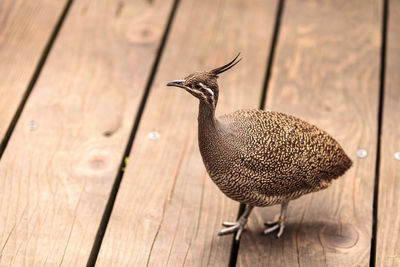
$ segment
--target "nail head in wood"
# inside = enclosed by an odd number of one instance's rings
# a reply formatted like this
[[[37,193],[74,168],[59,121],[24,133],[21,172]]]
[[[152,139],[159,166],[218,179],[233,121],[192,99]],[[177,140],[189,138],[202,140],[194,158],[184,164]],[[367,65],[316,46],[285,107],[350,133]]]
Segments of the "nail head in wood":
[[[360,158],[366,158],[368,154],[367,150],[363,149],[359,149],[358,151],[357,149],[357,157]]]
[[[35,121],[31,121],[29,124],[29,130],[33,131],[37,129],[38,125]]]
[[[158,132],[154,131],[152,133],[151,131],[148,135],[148,138],[151,140],[158,140],[160,136],[160,134]]]
[[[103,134],[104,136],[109,137],[113,134],[112,131],[105,131]]]

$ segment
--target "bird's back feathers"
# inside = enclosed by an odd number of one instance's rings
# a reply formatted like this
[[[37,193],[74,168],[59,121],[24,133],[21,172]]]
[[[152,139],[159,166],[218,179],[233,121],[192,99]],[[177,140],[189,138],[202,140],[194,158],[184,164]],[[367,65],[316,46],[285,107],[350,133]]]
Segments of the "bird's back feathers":
[[[233,199],[249,204],[260,206],[265,206],[296,198],[306,193],[320,190],[329,186],[332,180],[344,174],[345,171],[351,167],[352,163],[339,144],[328,134],[317,127],[295,117],[277,112],[251,109],[237,111],[220,117],[217,122],[217,134],[214,138],[219,140],[212,141],[214,149],[210,151],[199,138],[199,143],[203,158],[210,175],[223,192]],[[221,156],[225,160],[218,160]]]

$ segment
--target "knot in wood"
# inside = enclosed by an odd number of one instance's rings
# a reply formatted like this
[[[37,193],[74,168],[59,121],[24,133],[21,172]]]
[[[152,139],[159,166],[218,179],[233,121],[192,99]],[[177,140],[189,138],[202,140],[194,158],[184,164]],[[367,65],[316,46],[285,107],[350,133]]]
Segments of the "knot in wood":
[[[132,43],[142,45],[151,44],[157,41],[160,35],[160,30],[150,25],[138,25],[137,27],[133,27],[129,33],[128,34],[128,38]]]
[[[348,249],[354,247],[357,243],[359,239],[359,235],[358,232],[353,225],[348,223],[332,222],[327,222],[321,230],[319,235],[320,235],[321,242],[332,248],[337,248]]]

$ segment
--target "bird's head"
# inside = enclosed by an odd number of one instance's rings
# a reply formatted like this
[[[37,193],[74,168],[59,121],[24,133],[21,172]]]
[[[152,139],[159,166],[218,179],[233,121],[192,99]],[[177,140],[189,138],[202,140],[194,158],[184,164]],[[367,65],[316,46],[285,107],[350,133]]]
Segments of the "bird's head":
[[[219,90],[217,81],[218,75],[228,70],[237,64],[241,59],[238,59],[240,52],[232,61],[222,66],[209,71],[197,72],[189,75],[181,80],[175,80],[168,83],[167,86],[173,86],[182,88],[203,102],[214,107],[216,106],[218,99]]]

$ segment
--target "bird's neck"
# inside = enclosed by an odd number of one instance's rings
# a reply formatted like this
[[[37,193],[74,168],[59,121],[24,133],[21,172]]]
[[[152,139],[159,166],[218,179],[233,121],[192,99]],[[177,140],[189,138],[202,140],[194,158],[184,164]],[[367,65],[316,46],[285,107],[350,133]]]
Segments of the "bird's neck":
[[[201,100],[199,105],[198,124],[199,136],[204,134],[205,135],[212,135],[216,130],[216,126],[217,122],[215,116],[215,107],[212,106],[202,101]]]
[[[219,123],[215,117],[215,108],[207,104],[200,101],[199,109],[198,122],[198,142],[201,155],[206,168],[209,174],[213,173],[212,162],[216,162],[218,159],[218,151],[220,151],[219,132]]]

